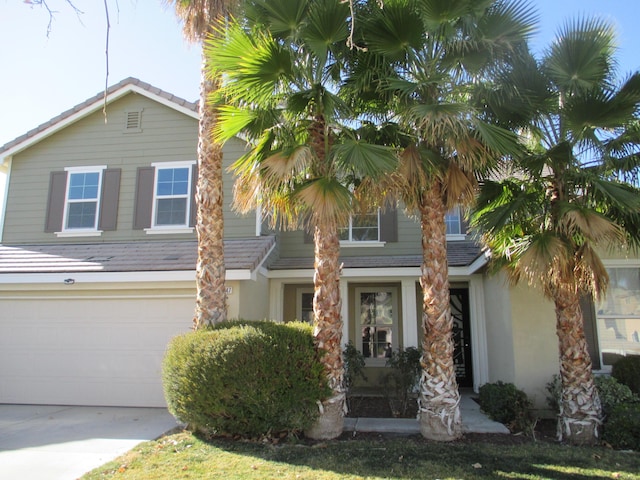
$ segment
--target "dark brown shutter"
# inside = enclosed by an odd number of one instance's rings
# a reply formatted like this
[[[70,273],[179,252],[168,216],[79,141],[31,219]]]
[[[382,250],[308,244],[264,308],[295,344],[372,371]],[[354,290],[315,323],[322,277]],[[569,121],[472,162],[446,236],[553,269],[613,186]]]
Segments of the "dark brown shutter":
[[[137,171],[134,210],[134,216],[133,229],[142,229],[151,227],[151,222],[153,198],[154,181],[155,173],[155,167],[138,167]]]
[[[397,210],[395,207],[390,207],[380,212],[380,242],[398,242],[398,233]]]
[[[591,358],[593,369],[599,370],[601,368],[599,351],[597,333],[595,307],[592,297],[590,295],[586,295],[580,298],[580,306],[583,314],[584,328],[589,354]]]
[[[103,172],[101,197],[100,206],[100,213],[98,227],[99,230],[108,231],[116,230],[117,226],[117,220],[119,193],[121,173],[121,169],[117,168],[115,169],[108,169]]]
[[[62,231],[62,226],[64,214],[64,207],[66,191],[67,175],[67,171],[60,171],[56,172],[51,172],[50,177],[49,189],[46,213],[45,228],[45,232],[50,233]]]
[[[193,165],[191,173],[192,173],[191,183],[190,202],[190,211],[189,226],[192,227],[196,225],[197,219],[197,212],[196,193],[198,178],[198,165]]]

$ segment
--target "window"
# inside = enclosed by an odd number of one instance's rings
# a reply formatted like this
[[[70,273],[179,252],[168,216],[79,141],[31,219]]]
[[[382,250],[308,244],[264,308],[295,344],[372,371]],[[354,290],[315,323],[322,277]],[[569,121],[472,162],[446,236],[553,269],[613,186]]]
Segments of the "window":
[[[313,288],[298,288],[296,292],[297,305],[296,306],[296,319],[302,322],[313,324],[313,299],[314,295]]]
[[[370,363],[383,365],[394,349],[398,349],[397,288],[393,287],[375,287],[371,288],[356,288],[356,318],[357,330],[360,334],[358,339],[358,348],[366,359],[371,359]]]
[[[181,164],[161,164],[155,165],[155,180],[153,208],[153,227],[173,228],[178,227],[187,227],[190,216],[190,198],[192,175],[192,164],[179,163]]]
[[[99,209],[102,175],[103,171],[107,167],[102,166],[98,167],[71,167],[64,170],[67,172],[67,181],[65,198],[64,215],[62,228],[62,232],[73,231],[97,232],[98,215]]]
[[[607,269],[610,279],[610,283],[606,297],[600,301],[596,308],[596,321],[600,353],[603,367],[611,366],[619,356],[634,355],[640,355],[640,267],[616,267]]]
[[[352,215],[349,220],[349,225],[339,229],[340,240],[346,242],[378,242],[380,238],[379,231],[379,211],[377,210],[374,212],[363,214]]]
[[[455,206],[454,208],[447,212],[445,217],[446,229],[446,234],[449,236],[454,236],[454,238],[458,236],[464,236],[461,225],[461,215],[459,206]]]

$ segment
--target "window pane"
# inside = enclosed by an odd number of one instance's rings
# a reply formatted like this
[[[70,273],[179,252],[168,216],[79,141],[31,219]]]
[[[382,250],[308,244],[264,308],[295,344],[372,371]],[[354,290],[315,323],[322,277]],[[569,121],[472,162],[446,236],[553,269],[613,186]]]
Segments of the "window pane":
[[[459,207],[455,207],[447,213],[445,217],[446,229],[446,234],[451,235],[456,235],[461,234],[461,224],[460,211]]]
[[[310,323],[308,324],[313,324],[313,301],[314,293],[301,293],[301,310],[302,308],[301,317],[300,321]]]
[[[640,268],[608,268],[610,283],[606,297],[597,306],[597,325],[599,345],[604,365],[611,365],[621,356],[633,354],[640,355]]]
[[[156,218],[156,225],[186,225],[186,213],[187,203],[186,198],[177,198],[173,199],[157,199]]]
[[[69,183],[69,200],[93,199],[97,199],[98,192],[99,174],[98,172],[93,172],[91,173],[74,173],[70,174]]]
[[[362,328],[362,352],[364,357],[369,358],[381,358],[390,357],[392,352],[392,331],[391,327],[371,327],[367,326]]]
[[[96,210],[97,202],[78,202],[74,203],[70,203],[68,207],[67,224],[66,229],[86,228],[95,228]]]
[[[157,188],[156,192],[158,196],[177,195],[186,195],[188,192],[188,186],[189,168],[185,167],[186,168],[158,169]]]
[[[612,268],[608,270],[610,281],[607,295],[598,307],[598,315],[640,315],[640,268]]]
[[[379,241],[378,228],[378,211],[374,213],[353,215],[351,218],[351,222],[350,227],[346,227],[339,229],[339,236],[342,241]]]

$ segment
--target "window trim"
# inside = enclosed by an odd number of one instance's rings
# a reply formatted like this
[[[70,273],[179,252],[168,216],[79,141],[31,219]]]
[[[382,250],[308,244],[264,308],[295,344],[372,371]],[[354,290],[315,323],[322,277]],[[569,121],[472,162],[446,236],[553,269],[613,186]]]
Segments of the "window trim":
[[[457,212],[458,225],[460,233],[451,234],[449,233],[446,234],[446,241],[461,241],[466,239],[466,234],[464,234],[462,229],[463,227],[463,223],[461,209],[458,204],[445,213],[445,222],[447,226],[449,222],[446,222],[446,217],[452,212]]]
[[[147,234],[183,234],[194,232],[194,227],[190,226],[191,210],[191,197],[193,194],[193,169],[197,162],[194,160],[190,161],[160,162],[150,163],[154,170],[151,212],[151,226],[144,229]],[[175,169],[177,168],[188,168],[187,187],[187,191],[186,195],[174,196],[170,198],[185,198],[186,203],[185,218],[184,224],[170,225],[156,225],[156,213],[158,196],[157,195],[157,184],[159,171],[165,169]]]
[[[394,352],[401,346],[400,341],[399,293],[399,286],[390,284],[374,284],[354,288],[354,295],[355,337],[356,348],[363,353],[362,332],[363,325],[360,318],[360,297],[362,293],[373,293],[384,290],[390,291],[392,294],[391,309],[392,307],[392,322],[391,327],[392,337],[391,346]],[[365,363],[367,367],[382,367],[386,366],[387,358],[369,357],[365,357]]]
[[[349,223],[347,227],[349,239],[345,240],[340,240],[340,247],[382,247],[387,243],[380,240],[381,236],[381,211],[379,207],[377,210],[377,240],[352,240],[353,234],[353,218],[355,214],[349,214]]]
[[[602,315],[598,313],[599,302],[595,302],[594,307],[596,338],[595,345],[600,362],[600,368],[598,371],[605,373],[610,373],[612,369],[612,364],[605,364],[603,354],[613,352],[604,352],[602,345],[602,339],[606,336],[602,329],[601,320],[606,319],[639,319],[640,315],[626,314],[622,315],[618,314],[606,314]],[[607,270],[616,269],[635,269],[640,270],[640,260],[634,259],[607,259],[602,262]],[[608,288],[607,295],[612,294]]]
[[[106,164],[97,166],[66,167],[63,169],[66,173],[66,180],[63,209],[62,225],[60,231],[54,232],[57,237],[73,237],[100,236],[103,232],[98,228],[100,213],[102,196],[103,180],[104,173],[107,168]],[[79,202],[70,202],[69,195],[70,184],[72,175],[82,173],[98,173],[98,182],[96,198],[96,206],[94,222],[94,226],[90,228],[68,228],[67,226],[70,203],[81,203]]]

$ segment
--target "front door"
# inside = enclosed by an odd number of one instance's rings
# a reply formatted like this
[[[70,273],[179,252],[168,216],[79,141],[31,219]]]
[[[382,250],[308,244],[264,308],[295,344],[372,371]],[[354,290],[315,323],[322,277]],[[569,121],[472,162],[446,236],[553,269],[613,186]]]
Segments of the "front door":
[[[453,324],[453,338],[455,346],[454,353],[454,364],[456,372],[456,379],[459,387],[473,387],[472,365],[471,352],[471,339],[469,307],[469,296],[468,289],[462,288],[452,288],[450,291],[450,301]]]

